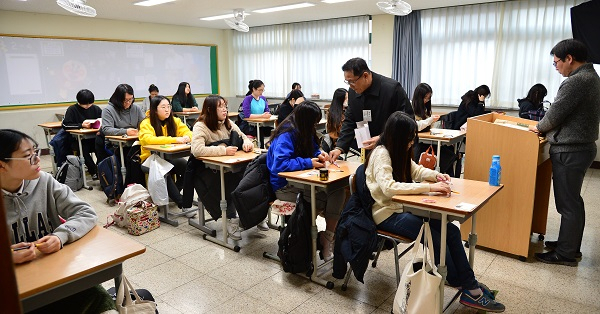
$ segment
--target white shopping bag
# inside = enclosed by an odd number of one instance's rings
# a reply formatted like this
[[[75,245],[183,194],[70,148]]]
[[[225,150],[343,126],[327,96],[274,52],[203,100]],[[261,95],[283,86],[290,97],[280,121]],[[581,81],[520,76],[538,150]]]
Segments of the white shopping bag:
[[[149,173],[148,182],[148,190],[152,199],[153,203],[159,206],[169,205],[169,200],[166,181],[165,176],[174,166],[170,163],[161,158],[155,154],[152,154],[142,165],[150,169]]]

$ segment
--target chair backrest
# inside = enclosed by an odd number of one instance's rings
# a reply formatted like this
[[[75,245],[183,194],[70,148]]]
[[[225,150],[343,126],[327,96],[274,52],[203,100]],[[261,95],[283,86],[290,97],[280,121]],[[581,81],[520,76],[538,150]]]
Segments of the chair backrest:
[[[355,174],[351,174],[349,177],[349,184],[350,194],[354,194],[356,190],[356,185]]]

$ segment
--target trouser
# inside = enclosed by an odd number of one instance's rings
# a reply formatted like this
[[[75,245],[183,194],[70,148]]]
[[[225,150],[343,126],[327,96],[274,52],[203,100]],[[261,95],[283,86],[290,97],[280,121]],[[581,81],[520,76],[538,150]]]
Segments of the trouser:
[[[97,168],[96,164],[91,156],[91,153],[96,151],[95,146],[95,139],[85,139],[80,143],[82,143],[83,155],[86,167],[87,167],[88,171],[91,175],[93,175],[97,173]]]
[[[472,270],[463,247],[460,230],[457,226],[451,223],[447,223],[447,233],[446,250],[447,282],[452,286],[470,290],[479,288],[479,285]],[[379,229],[406,237],[410,239],[416,239],[423,224],[423,219],[405,211],[404,213],[395,213],[378,225]],[[434,244],[435,263],[439,265],[440,257],[441,221],[432,219],[429,222]]]
[[[179,158],[175,159],[167,160],[174,166],[171,170],[166,176],[167,190],[170,199],[178,205],[178,207],[182,207],[183,200],[180,191],[183,187],[184,179],[183,177],[185,173],[187,162],[184,158]],[[142,165],[141,167],[143,172],[149,173],[149,168]],[[173,174],[176,178],[176,180],[173,179]]]
[[[555,204],[558,212],[561,216],[561,221],[556,251],[561,256],[567,258],[575,258],[575,254],[580,251],[585,223],[585,213],[584,202],[580,194],[586,171],[591,165],[596,155],[596,150],[592,151],[570,152],[554,153],[549,155],[552,163],[553,179]]]
[[[336,190],[318,191],[316,193],[316,206],[317,210],[324,210],[323,216],[327,219],[338,219],[344,206],[346,194],[344,187]],[[276,191],[276,198],[282,201],[286,201],[295,203],[298,193],[302,191],[304,199],[309,203],[311,202],[311,197],[310,186],[296,186],[291,183]]]

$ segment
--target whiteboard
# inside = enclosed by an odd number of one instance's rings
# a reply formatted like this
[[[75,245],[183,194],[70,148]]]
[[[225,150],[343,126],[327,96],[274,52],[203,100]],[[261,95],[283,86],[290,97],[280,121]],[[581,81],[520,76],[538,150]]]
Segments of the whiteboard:
[[[125,83],[133,86],[136,99],[148,96],[148,85],[155,84],[160,90],[160,94],[170,96],[176,93],[179,83],[183,81],[190,83],[192,94],[218,94],[218,80],[216,56],[216,46],[182,44],[125,42],[60,38],[37,38],[0,36],[0,96],[0,107],[25,106],[75,102],[76,93],[82,89],[88,89],[93,92],[97,101],[109,99],[118,84]]]

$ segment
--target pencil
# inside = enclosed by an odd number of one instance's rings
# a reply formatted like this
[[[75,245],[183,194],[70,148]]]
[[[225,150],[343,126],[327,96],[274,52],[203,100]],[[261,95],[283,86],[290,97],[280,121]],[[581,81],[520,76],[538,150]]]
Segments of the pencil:
[[[459,192],[452,190],[451,191],[451,192],[457,194],[461,194]]]

